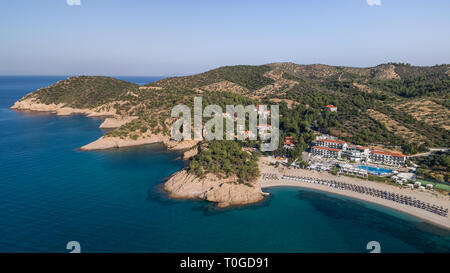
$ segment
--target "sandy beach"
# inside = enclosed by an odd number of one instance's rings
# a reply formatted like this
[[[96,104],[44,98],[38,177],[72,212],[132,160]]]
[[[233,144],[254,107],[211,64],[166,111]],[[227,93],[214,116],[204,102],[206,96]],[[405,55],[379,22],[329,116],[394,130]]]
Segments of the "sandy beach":
[[[283,167],[276,167],[268,165],[273,159],[265,157],[260,160],[259,166],[262,175],[267,174],[274,174],[280,179],[261,179],[260,182],[261,189],[279,186],[285,186],[305,188],[317,190],[354,198],[391,208],[416,217],[420,219],[450,230],[450,219],[448,216],[444,217],[428,211],[418,208],[373,196],[347,190],[339,189],[324,185],[284,179],[280,178],[284,175],[298,176],[339,181],[356,185],[369,187],[380,190],[410,196],[424,202],[432,204],[446,208],[450,208],[450,197],[434,192],[408,189],[382,183],[369,181],[357,178],[342,176],[337,176],[324,172],[319,172],[301,169],[291,169]]]

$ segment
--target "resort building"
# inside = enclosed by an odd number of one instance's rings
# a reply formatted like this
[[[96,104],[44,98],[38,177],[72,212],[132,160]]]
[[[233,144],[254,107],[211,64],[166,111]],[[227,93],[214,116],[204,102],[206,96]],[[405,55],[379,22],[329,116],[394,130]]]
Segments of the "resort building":
[[[403,172],[399,173],[395,176],[402,180],[405,179],[407,181],[412,181],[416,180],[416,175],[413,173],[408,173]]]
[[[330,139],[334,140],[338,139],[336,137],[326,134],[322,134],[317,136],[316,135],[315,141],[326,139]]]
[[[367,162],[380,163],[390,165],[397,165],[402,166],[406,164],[406,156],[400,153],[396,153],[373,150],[370,150],[369,148],[357,145],[351,145],[344,141],[336,139],[331,136],[322,135],[316,137],[316,140],[312,143],[311,154],[314,155],[318,155],[326,157],[341,158],[341,157],[355,162]],[[285,143],[291,143],[289,139],[285,139]]]
[[[344,150],[342,152],[342,156],[348,159],[349,160],[357,162],[366,161],[367,161],[368,158],[370,154],[370,152],[369,148],[364,147],[360,146],[349,146]]]
[[[319,146],[336,149],[346,149],[348,145],[347,144],[345,141],[329,139],[321,139],[317,141],[316,140],[316,145]]]
[[[318,156],[336,158],[340,158],[341,156],[341,151],[340,149],[332,148],[321,146],[315,146],[311,147],[311,154],[314,155]]]
[[[325,109],[330,111],[333,112],[337,112],[337,107],[333,105],[327,105],[326,104]]]
[[[406,162],[406,156],[402,154],[398,153],[393,153],[381,151],[373,150],[371,150],[370,153],[369,160],[373,162],[381,163],[391,165],[404,165]]]
[[[289,136],[290,137],[285,137],[284,146],[284,148],[291,149],[293,149],[298,141],[293,140],[293,137]]]

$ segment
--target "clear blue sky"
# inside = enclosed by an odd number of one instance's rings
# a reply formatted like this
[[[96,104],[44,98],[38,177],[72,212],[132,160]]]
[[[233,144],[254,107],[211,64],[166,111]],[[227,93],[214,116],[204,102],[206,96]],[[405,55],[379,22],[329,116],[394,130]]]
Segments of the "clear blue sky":
[[[0,4],[0,74],[44,74],[133,75],[178,75],[202,72],[219,66],[241,64],[261,64],[273,62],[289,61],[301,64],[320,63],[335,65],[369,66],[392,61],[423,65],[450,63],[450,0],[381,0],[381,5],[368,5],[366,0],[279,0],[275,1],[259,0],[147,0],[81,0],[81,6],[69,6],[65,0],[2,0]]]

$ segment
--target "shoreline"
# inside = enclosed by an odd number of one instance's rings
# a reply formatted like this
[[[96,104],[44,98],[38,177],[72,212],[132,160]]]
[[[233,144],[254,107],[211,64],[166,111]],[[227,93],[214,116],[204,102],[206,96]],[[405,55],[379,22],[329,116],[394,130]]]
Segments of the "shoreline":
[[[168,193],[170,198],[185,199],[199,199],[208,201],[216,204],[220,208],[228,207],[238,205],[243,205],[254,204],[264,200],[264,196],[268,193],[263,193],[257,179],[251,186],[235,183],[237,176],[232,176],[225,178],[209,173],[204,176],[206,177],[198,177],[194,174],[188,173],[185,168],[172,174],[163,184],[163,189]]]
[[[38,102],[33,98],[22,98],[14,103],[9,109],[13,111],[35,113],[44,113],[53,114],[57,116],[63,116],[82,115],[88,118],[102,118],[103,122],[99,126],[100,129],[115,129],[137,118],[132,116],[118,116],[115,112],[98,110],[102,106],[91,109],[82,109],[67,107],[61,104],[60,105],[52,104],[45,104]],[[146,134],[135,140],[127,138],[111,137],[107,137],[104,135],[99,138],[77,148],[80,150],[87,151],[112,149],[126,147],[140,146],[148,144],[161,143],[166,146],[168,150],[173,150],[175,151],[191,149],[199,142],[194,140],[178,142],[171,140],[169,136],[165,136],[160,134]]]
[[[438,221],[431,220],[427,217],[413,213],[409,212],[408,210],[404,210],[399,208],[392,205],[388,205],[382,202],[378,202],[374,200],[367,200],[362,197],[355,196],[348,194],[344,191],[338,192],[326,190],[327,186],[322,186],[325,188],[319,188],[304,186],[300,185],[288,184],[290,182],[286,182],[286,184],[282,183],[278,184],[268,185],[261,186],[262,189],[277,188],[277,187],[284,188],[294,188],[311,190],[333,195],[336,195],[348,198],[357,200],[358,201],[362,201],[362,203],[368,203],[377,205],[400,212],[418,219],[421,221],[434,225],[445,230],[450,231],[450,227],[442,224]],[[397,204],[399,203],[394,203]]]
[[[257,183],[260,187],[260,192],[264,195],[263,189],[273,187],[293,187],[310,189],[357,199],[361,201],[380,205],[409,215],[450,231],[450,218],[432,214],[424,210],[387,200],[358,193],[339,189],[335,189],[328,186],[288,180],[264,180],[261,176]],[[367,186],[396,193],[407,194],[416,197],[421,200],[448,208],[450,204],[450,198],[439,194],[435,196],[431,193],[420,192],[415,190],[402,189],[394,186],[377,182],[368,181],[352,177],[338,176],[334,176],[328,173],[320,173],[299,169],[291,169],[275,168],[267,164],[270,159],[266,157],[260,160],[259,165],[261,174],[266,173],[275,173],[280,177],[285,174],[332,180],[336,180],[359,185]],[[81,150],[100,150],[124,147],[139,146],[154,143],[162,143],[169,151],[177,150],[190,149],[196,145],[197,141],[191,141],[181,142],[171,141],[168,137],[159,135],[148,135],[136,140],[128,139],[122,139],[103,136],[79,148]],[[83,115],[87,117],[93,117],[110,119],[108,123],[112,125],[117,125],[126,119],[122,117],[114,117],[114,113],[100,112],[90,109],[78,109],[61,107],[60,105],[45,105],[45,107],[40,104],[27,100],[24,102],[16,103],[9,109],[14,110],[34,112],[42,112],[53,113],[59,116],[64,115]],[[207,200],[213,202],[219,196],[209,197],[203,196],[201,199]],[[257,203],[259,198],[249,198],[255,200],[250,202],[246,200],[245,204]],[[189,198],[183,194],[182,199]],[[177,172],[170,176],[176,176]],[[105,120],[102,124],[106,125]]]
[[[360,201],[379,205],[411,216],[444,229],[450,231],[450,218],[442,216],[414,207],[388,200],[348,190],[338,189],[325,185],[311,183],[299,181],[280,179],[283,174],[289,175],[333,180],[353,184],[359,186],[366,186],[385,191],[388,191],[414,197],[420,200],[448,208],[450,204],[450,200],[447,196],[441,195],[435,196],[429,192],[422,192],[415,190],[405,189],[383,183],[368,181],[350,177],[342,176],[334,176],[328,173],[319,173],[301,169],[283,169],[282,172],[270,166],[265,166],[261,163],[261,173],[275,173],[279,178],[278,180],[272,179],[261,179],[260,185],[262,190],[266,188],[277,187],[290,187],[308,189],[314,190],[322,192],[356,199]]]

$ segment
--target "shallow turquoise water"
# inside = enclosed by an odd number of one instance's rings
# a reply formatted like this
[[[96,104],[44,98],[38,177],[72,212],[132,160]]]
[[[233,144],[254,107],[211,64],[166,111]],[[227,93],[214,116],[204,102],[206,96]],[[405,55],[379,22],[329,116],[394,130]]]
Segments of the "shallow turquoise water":
[[[259,204],[240,208],[217,210],[211,204],[200,201],[184,201],[168,199],[159,187],[164,178],[183,167],[179,154],[166,151],[161,145],[154,145],[116,150],[84,152],[76,149],[104,134],[98,127],[102,120],[80,116],[60,117],[50,114],[34,114],[10,111],[8,107],[24,94],[37,88],[49,85],[66,77],[0,77],[0,252],[68,252],[65,248],[68,241],[79,241],[84,252],[368,252],[365,248],[368,241],[380,241],[382,252],[450,252],[450,233],[424,223],[410,216],[382,207],[347,198],[313,191],[290,188],[273,188],[268,190],[272,195]],[[141,83],[153,80],[155,78],[138,78],[122,77]]]

